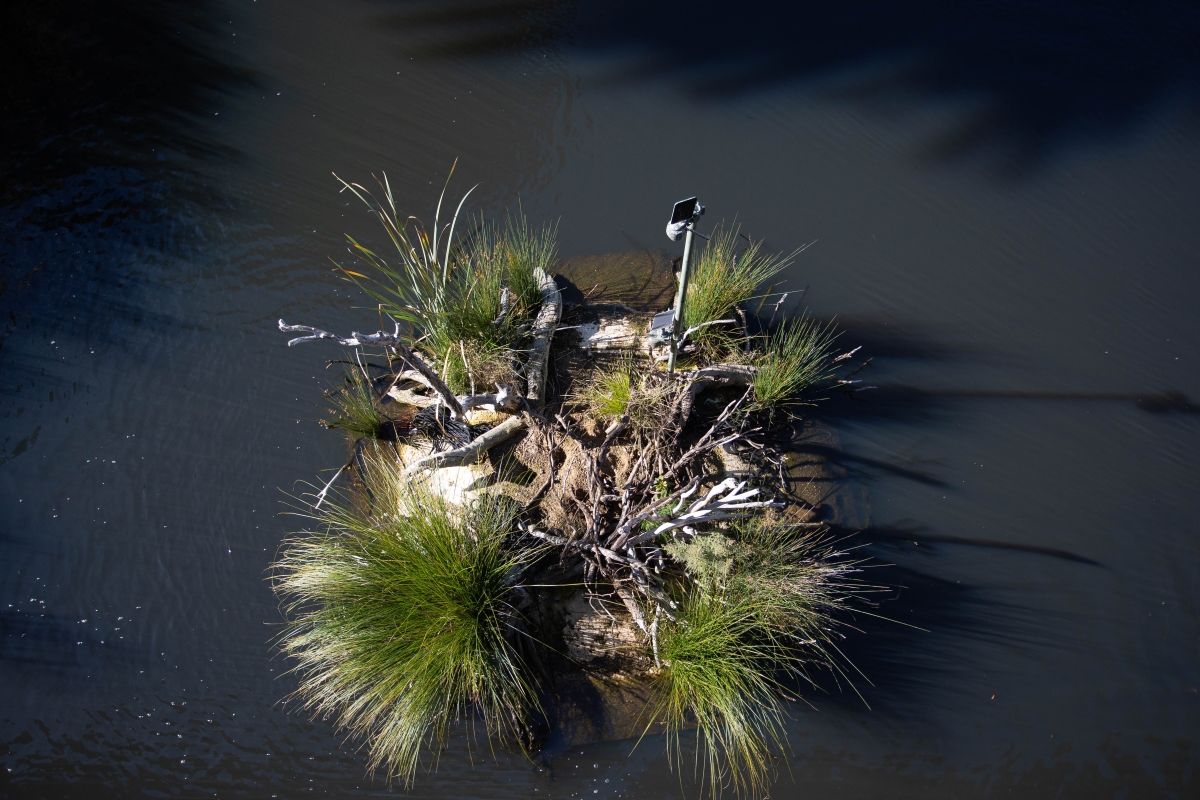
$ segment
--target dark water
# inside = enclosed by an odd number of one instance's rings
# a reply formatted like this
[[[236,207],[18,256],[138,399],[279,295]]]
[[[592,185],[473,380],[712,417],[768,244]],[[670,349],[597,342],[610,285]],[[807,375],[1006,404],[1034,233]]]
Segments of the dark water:
[[[750,232],[783,250],[816,239],[788,276],[818,315],[839,317],[848,341],[873,354],[872,391],[821,410],[843,445],[832,454],[867,498],[866,552],[885,564],[874,577],[898,587],[881,611],[922,631],[866,619],[846,650],[873,683],[857,682],[870,710],[843,686],[797,707],[775,797],[1200,797],[1200,570],[1197,511],[1200,390],[1197,252],[1200,246],[1200,24],[1194,3],[877,4],[780,12],[707,2],[649,12],[632,4],[263,2],[106,5],[16,2],[4,6],[4,153],[0,160],[0,498],[0,794],[7,797],[385,795],[389,788],[363,776],[363,757],[328,728],[279,707],[293,683],[269,645],[281,619],[263,573],[291,520],[279,516],[281,495],[339,463],[341,439],[317,426],[330,349],[286,350],[275,319],[367,328],[374,319],[327,268],[346,231],[371,231],[329,173],[362,180],[382,169],[409,210],[428,214],[449,164],[459,157],[459,188],[479,182],[474,208],[494,212],[520,199],[532,219],[559,218],[564,256],[672,250],[661,231],[671,202],[695,191],[711,208],[704,224],[738,216]],[[684,797],[697,788],[668,774],[659,741],[577,746],[537,764],[456,743],[412,797]]]

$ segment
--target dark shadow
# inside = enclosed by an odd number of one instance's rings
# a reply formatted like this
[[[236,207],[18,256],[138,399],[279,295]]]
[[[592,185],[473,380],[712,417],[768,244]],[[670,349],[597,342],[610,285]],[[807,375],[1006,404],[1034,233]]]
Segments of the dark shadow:
[[[926,554],[936,554],[940,545],[966,546],[994,550],[1003,550],[1051,558],[1089,566],[1100,567],[1101,563],[1089,558],[1062,549],[999,540],[971,538],[949,535],[934,534],[923,526],[913,524],[899,525],[889,526],[873,526],[861,531],[842,528],[836,525],[829,526],[832,534],[839,538],[847,538],[851,536],[860,536],[882,546],[919,546]]]
[[[1107,392],[1085,392],[998,390],[938,390],[924,393],[934,397],[956,399],[988,399],[1069,402],[1129,404],[1140,410],[1153,414],[1169,414],[1173,413],[1190,414],[1200,413],[1200,406],[1179,390],[1168,390],[1157,392],[1135,393]],[[907,387],[893,387],[893,390],[901,389],[914,393],[921,391]]]
[[[969,685],[979,666],[965,657],[971,646],[983,643],[1018,649],[1047,645],[1055,637],[1040,611],[1000,601],[977,588],[935,576],[932,572],[905,566],[884,563],[871,569],[863,579],[886,590],[869,596],[872,605],[857,613],[852,612],[841,615],[843,640],[836,642],[839,652],[839,669],[818,669],[810,676],[820,691],[800,689],[803,697],[817,708],[837,707],[845,711],[860,712],[913,722],[925,718],[921,711],[930,700],[952,694],[958,686]],[[878,565],[884,557],[867,549]],[[860,538],[869,539],[871,531],[864,531]]]
[[[880,473],[900,478],[924,485],[942,488],[949,488],[950,484],[928,471],[912,466],[870,457],[851,454],[835,446],[812,443],[801,443],[789,448],[799,459],[810,458],[824,465],[836,468],[841,476],[836,479],[841,480],[847,477],[857,480],[863,480],[874,474]],[[801,466],[803,462],[798,462],[794,466]]]
[[[955,102],[975,111],[935,138],[926,153],[940,160],[999,146],[1023,167],[1034,166],[1070,146],[1136,135],[1143,121],[1166,105],[1195,109],[1200,97],[1200,5],[1164,0],[1144,3],[1019,1],[983,6],[940,2],[827,4],[744,4],[736,6],[705,0],[683,5],[616,2],[563,4],[536,0],[479,0],[452,7],[426,1],[382,4],[381,23],[418,34],[420,55],[453,58],[481,58],[537,52],[551,47],[608,57],[606,79],[617,86],[663,81],[703,103],[743,98],[788,84],[809,84],[851,102],[891,114],[932,102]]]
[[[1068,551],[1031,544],[934,534],[917,525],[900,524],[855,530],[831,526],[831,532],[842,548],[853,547],[854,557],[867,557],[867,567],[859,578],[879,590],[864,594],[856,610],[839,616],[843,638],[835,642],[842,658],[838,669],[820,669],[812,675],[819,692],[797,686],[801,696],[819,708],[831,704],[848,711],[867,711],[909,721],[920,718],[929,700],[959,691],[979,691],[978,675],[987,672],[988,664],[972,663],[968,655],[981,645],[1017,651],[1044,651],[1073,646],[1069,625],[1048,610],[1013,603],[983,589],[937,576],[935,566],[923,566],[945,547],[970,547],[1035,559],[1051,558],[1084,568],[1106,568],[1100,562]]]
[[[807,417],[836,425],[841,422],[897,423],[907,425],[927,424],[945,419],[952,411],[948,402],[936,394],[908,387],[898,386],[872,386],[866,389],[854,390],[833,388],[825,392],[822,400],[810,408],[802,409]],[[869,383],[870,374],[869,369],[859,376],[865,383]]]
[[[239,154],[206,135],[204,125],[221,106],[224,91],[254,85],[255,75],[215,49],[221,18],[207,2],[153,2],[77,3],[66,0],[13,0],[0,13],[0,59],[5,77],[0,89],[5,119],[0,181],[0,371],[43,384],[95,344],[117,343],[133,349],[163,334],[193,327],[195,323],[164,311],[202,261],[215,212],[229,206],[218,187],[208,186],[195,169],[203,159],[236,159]],[[57,349],[74,342],[75,351]]]
[[[951,361],[969,358],[976,362],[985,357],[984,353],[949,342],[923,330],[919,323],[909,320],[886,320],[863,317],[839,316],[828,318],[817,317],[817,321],[829,325],[838,332],[837,342],[839,349],[859,347],[861,353],[872,358],[941,361]],[[795,319],[803,313],[803,307],[779,313],[778,320]],[[992,361],[996,355],[990,353],[985,356]]]
[[[930,390],[900,385],[872,386],[862,391],[834,390],[828,393],[827,399],[809,411],[808,417],[825,421],[843,421],[898,422],[908,424],[928,422],[947,417],[960,401],[987,400],[1128,405],[1147,413],[1158,415],[1200,413],[1200,405],[1178,390],[1139,393],[1113,392],[1090,392],[944,389]],[[860,377],[869,378],[869,372]]]

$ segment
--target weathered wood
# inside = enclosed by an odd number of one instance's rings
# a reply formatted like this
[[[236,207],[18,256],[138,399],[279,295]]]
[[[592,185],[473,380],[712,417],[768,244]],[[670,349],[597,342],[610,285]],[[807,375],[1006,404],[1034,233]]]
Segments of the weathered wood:
[[[534,322],[532,331],[533,337],[526,369],[527,388],[526,395],[533,407],[541,407],[545,399],[546,365],[553,336],[561,317],[561,293],[552,277],[541,268],[537,268],[535,272],[542,298],[542,306]]]
[[[404,475],[410,475],[420,470],[462,465],[476,461],[481,455],[492,447],[502,443],[513,437],[526,426],[526,419],[522,416],[512,416],[464,446],[450,450],[435,453],[417,460],[405,467]]]
[[[464,410],[452,391],[440,378],[407,344],[400,333],[400,324],[396,324],[394,332],[390,333],[381,330],[371,334],[352,332],[349,337],[341,337],[325,330],[306,325],[289,325],[281,319],[277,322],[279,330],[283,332],[299,332],[307,334],[287,341],[289,347],[302,343],[324,339],[331,339],[346,347],[360,347],[366,345],[377,345],[389,347],[396,351],[404,363],[410,366],[420,374],[428,385],[436,391],[456,419],[463,419]]]

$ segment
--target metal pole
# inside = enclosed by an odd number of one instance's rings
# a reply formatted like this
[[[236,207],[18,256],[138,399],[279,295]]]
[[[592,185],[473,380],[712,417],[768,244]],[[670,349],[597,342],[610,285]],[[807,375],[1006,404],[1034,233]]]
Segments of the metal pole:
[[[673,375],[675,368],[680,335],[683,323],[684,306],[689,276],[690,256],[693,238],[694,220],[688,222],[686,227],[685,242],[679,281],[675,303],[675,313],[672,323],[672,327],[668,367],[668,374]]]

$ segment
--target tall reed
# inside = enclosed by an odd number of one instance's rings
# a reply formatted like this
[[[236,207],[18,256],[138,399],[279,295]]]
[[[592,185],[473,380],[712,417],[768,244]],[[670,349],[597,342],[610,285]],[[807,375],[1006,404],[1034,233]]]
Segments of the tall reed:
[[[389,246],[384,253],[348,236],[350,251],[363,268],[341,267],[343,273],[375,300],[386,315],[410,325],[417,345],[434,359],[456,392],[510,379],[530,321],[541,299],[535,269],[551,270],[556,253],[556,227],[534,228],[521,212],[508,216],[503,229],[480,220],[465,241],[455,239],[460,215],[472,188],[461,198],[448,222],[442,221],[444,203],[453,167],[436,205],[433,228],[428,230],[417,217],[401,217],[387,176],[380,177],[378,194],[359,184],[341,181],[344,189],[354,194],[383,227]]]

